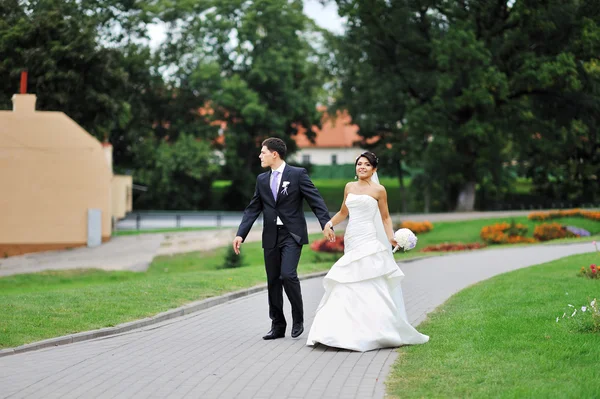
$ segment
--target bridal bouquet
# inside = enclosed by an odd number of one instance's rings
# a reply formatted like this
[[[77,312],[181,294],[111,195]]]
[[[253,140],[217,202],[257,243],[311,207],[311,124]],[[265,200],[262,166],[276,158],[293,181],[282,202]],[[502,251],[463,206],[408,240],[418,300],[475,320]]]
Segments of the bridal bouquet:
[[[404,252],[414,248],[417,243],[417,238],[415,234],[409,229],[405,228],[401,228],[394,233],[394,238],[398,244],[393,250],[394,254],[399,248],[403,248]]]

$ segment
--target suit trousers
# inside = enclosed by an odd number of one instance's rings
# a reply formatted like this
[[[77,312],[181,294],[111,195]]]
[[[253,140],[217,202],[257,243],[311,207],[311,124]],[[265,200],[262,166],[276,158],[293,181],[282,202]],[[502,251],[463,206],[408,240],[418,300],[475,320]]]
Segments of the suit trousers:
[[[301,293],[301,288],[297,273],[297,267],[303,247],[296,242],[284,226],[278,226],[277,235],[277,244],[275,248],[264,248],[264,257],[267,277],[268,291],[269,315],[272,321],[272,329],[278,331],[285,331],[287,325],[283,311],[283,288],[291,304],[293,323],[304,322],[303,315],[303,303]]]

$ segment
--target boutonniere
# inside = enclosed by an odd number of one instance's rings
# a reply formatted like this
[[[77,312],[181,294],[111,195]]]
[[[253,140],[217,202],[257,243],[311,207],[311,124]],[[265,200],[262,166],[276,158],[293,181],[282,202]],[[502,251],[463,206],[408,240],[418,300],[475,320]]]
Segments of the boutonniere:
[[[282,183],[282,194],[288,195],[287,189],[290,183],[289,181],[285,181],[283,182]]]

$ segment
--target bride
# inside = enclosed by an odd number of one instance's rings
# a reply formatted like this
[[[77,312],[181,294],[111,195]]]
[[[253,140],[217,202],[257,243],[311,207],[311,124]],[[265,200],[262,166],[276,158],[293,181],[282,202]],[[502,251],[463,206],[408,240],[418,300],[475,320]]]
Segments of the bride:
[[[326,229],[330,229],[350,216],[344,237],[344,254],[332,267],[324,279],[325,293],[318,307],[306,344],[310,346],[320,343],[328,346],[364,352],[380,348],[427,343],[429,337],[420,333],[410,325],[407,319],[400,283],[404,275],[394,260],[391,247],[398,245],[393,236],[392,222],[388,210],[386,189],[378,182],[376,171],[378,160],[373,152],[364,152],[356,160],[355,165],[358,181],[346,184],[341,210],[327,224]]]

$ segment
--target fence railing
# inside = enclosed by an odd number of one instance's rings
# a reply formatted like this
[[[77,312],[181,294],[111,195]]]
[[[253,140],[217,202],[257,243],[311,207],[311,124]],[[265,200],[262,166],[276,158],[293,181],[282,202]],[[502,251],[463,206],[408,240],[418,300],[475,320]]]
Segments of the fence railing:
[[[224,228],[229,227],[233,228],[238,227],[242,219],[243,212],[209,211],[146,211],[144,212],[133,212],[117,222],[115,226],[115,231],[138,230],[161,229],[167,229],[172,228],[177,229],[206,227],[207,228]],[[316,217],[311,213],[305,213],[307,222],[316,221]],[[262,224],[262,215],[260,215],[256,221],[257,224]]]

